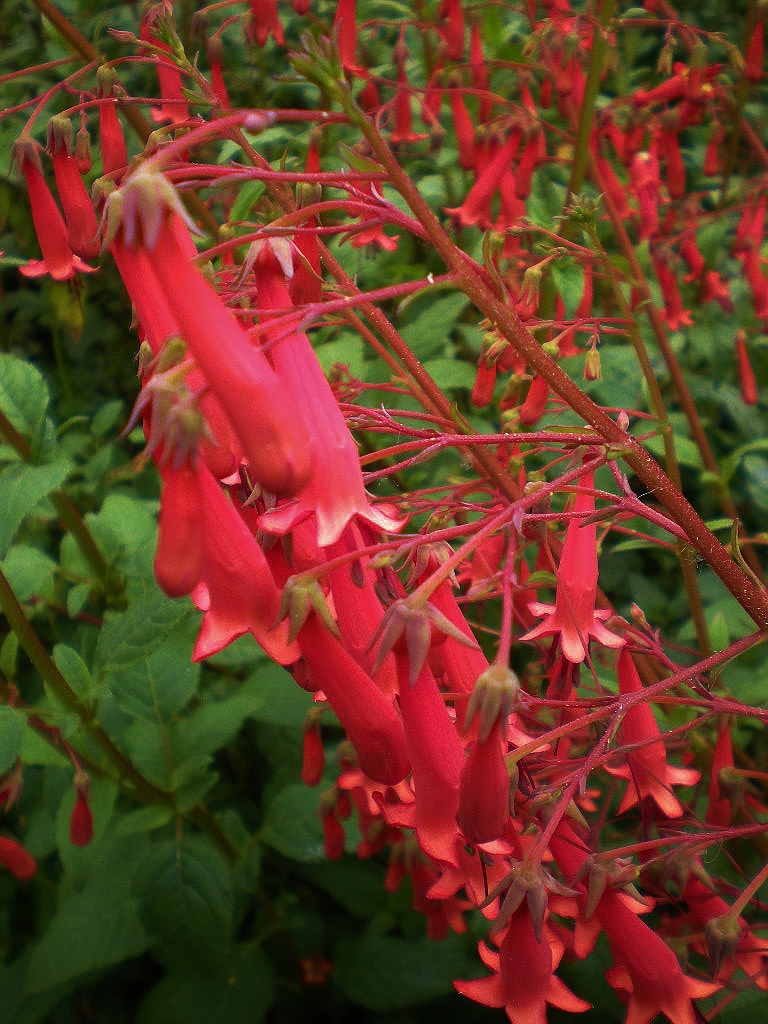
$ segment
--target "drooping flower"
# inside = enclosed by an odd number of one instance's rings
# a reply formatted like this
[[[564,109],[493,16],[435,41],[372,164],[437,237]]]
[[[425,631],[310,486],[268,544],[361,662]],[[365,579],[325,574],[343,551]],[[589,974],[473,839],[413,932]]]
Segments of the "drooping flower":
[[[317,542],[322,547],[335,543],[352,520],[359,517],[380,529],[390,531],[399,529],[399,522],[373,506],[365,492],[356,445],[306,334],[299,331],[281,331],[279,321],[264,333],[264,342],[286,397],[287,404],[309,429],[305,445],[312,467],[309,479],[293,500],[279,504],[262,517],[263,528],[272,533],[286,534],[296,523],[313,515],[317,526]],[[272,243],[262,246],[254,263],[259,309],[266,312],[272,309],[290,309],[291,301],[283,269]],[[287,251],[287,264],[292,272],[291,255]]]
[[[484,1005],[505,1009],[511,1024],[547,1024],[547,1003],[570,1013],[586,1012],[592,1005],[573,994],[553,972],[563,951],[562,943],[546,931],[540,940],[536,938],[528,905],[524,902],[511,916],[497,955],[482,943],[480,947],[481,960],[496,973],[489,977],[472,981],[454,981],[454,987],[462,994]]]
[[[696,1020],[692,999],[706,997],[719,990],[720,985],[698,981],[684,975],[676,956],[662,938],[630,909],[616,892],[607,889],[599,901],[595,912],[607,936],[616,966],[605,973],[610,985],[629,997],[626,1024],[649,1024],[662,1012],[673,1024],[695,1024]]]
[[[255,40],[258,45],[264,47],[271,32],[278,45],[284,45],[284,34],[277,8],[277,0],[249,0],[250,19],[247,29],[247,34],[251,43]]]
[[[440,691],[428,666],[424,664],[415,682],[411,684],[411,669],[408,651],[399,645],[395,649],[400,700],[407,750],[412,767],[416,802],[416,829],[420,845],[427,855],[440,862],[455,864],[458,833],[456,819],[459,803],[459,781],[463,758],[462,747]]]
[[[76,781],[76,794],[75,803],[70,818],[69,829],[70,841],[75,846],[82,847],[88,845],[93,837],[93,820],[88,801],[88,780]]]
[[[387,785],[394,785],[403,780],[409,772],[409,763],[402,723],[392,702],[332,635],[314,612],[310,612],[297,637],[301,653],[307,663],[313,685],[321,690],[344,727],[356,751],[361,769],[371,780]]]
[[[13,159],[19,167],[26,181],[34,227],[43,256],[42,260],[31,260],[19,270],[26,277],[37,277],[48,273],[56,281],[70,280],[78,272],[92,272],[96,269],[89,266],[78,256],[74,254],[70,246],[67,226],[43,175],[40,162],[40,148],[32,139],[24,138],[17,141],[13,148]]]
[[[736,349],[738,369],[738,373],[742,399],[747,405],[756,405],[758,401],[758,391],[756,377],[750,361],[746,345],[744,332],[740,329],[736,334]]]
[[[95,211],[77,165],[77,161],[74,155],[74,130],[68,118],[54,117],[51,121],[49,131],[49,149],[52,159],[57,188],[68,229],[68,242],[73,252],[84,260],[94,258],[100,250],[99,227]]]
[[[584,516],[594,513],[593,474],[591,470],[583,474],[573,510],[573,515],[569,520],[557,574],[555,606],[534,602],[528,606],[533,615],[544,616],[541,623],[520,639],[527,641],[549,635],[557,637],[564,658],[575,665],[581,663],[586,657],[590,638],[594,638],[601,645],[612,648],[622,647],[624,640],[607,629],[603,624],[610,614],[608,610],[596,608],[598,569],[595,523],[584,523]]]
[[[4,867],[16,878],[23,881],[29,879],[36,873],[37,865],[34,859],[23,846],[14,839],[6,836],[0,836],[0,864]]]
[[[682,817],[683,808],[673,792],[673,785],[694,785],[700,777],[698,770],[674,768],[667,763],[665,747],[658,724],[649,705],[643,702],[633,704],[622,718],[621,733],[623,741],[635,747],[625,753],[626,765],[611,770],[612,774],[628,779],[628,786],[618,810],[621,814],[645,799],[651,799],[666,818]],[[619,689],[622,696],[642,692],[642,683],[630,653],[626,649],[621,652],[618,662]]]
[[[124,169],[128,159],[125,138],[117,115],[116,102],[107,101],[114,96],[115,73],[111,67],[103,66],[97,70],[96,75],[102,100],[98,105],[100,146],[102,157],[102,171],[104,175],[113,174]]]
[[[189,117],[188,104],[183,92],[183,78],[178,66],[171,58],[171,47],[157,36],[158,25],[166,15],[164,9],[165,5],[161,3],[149,11],[142,21],[140,28],[140,38],[152,44],[156,51],[155,56],[156,68],[161,95],[161,105],[151,109],[152,120],[157,123],[169,122],[174,123],[185,121]]]
[[[288,399],[285,388],[260,349],[252,344],[247,334],[191,260],[189,252],[194,246],[182,217],[178,199],[163,175],[142,171],[131,176],[123,187],[108,198],[105,216],[108,228],[107,244],[122,240],[123,254],[133,265],[133,272],[126,285],[140,291],[143,281],[157,280],[167,305],[199,368],[237,434],[247,459],[252,479],[274,494],[290,495],[297,492],[310,474],[310,460],[306,445],[308,428]]]

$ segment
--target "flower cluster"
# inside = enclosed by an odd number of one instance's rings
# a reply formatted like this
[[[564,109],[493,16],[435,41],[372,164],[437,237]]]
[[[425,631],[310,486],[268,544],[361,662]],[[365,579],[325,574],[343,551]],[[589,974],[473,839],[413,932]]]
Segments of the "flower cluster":
[[[744,198],[733,234],[731,263],[702,254],[696,226],[707,222],[700,195],[689,196],[688,139],[707,128],[717,140],[727,113],[720,69],[699,40],[661,83],[604,104],[581,139],[576,126],[602,71],[588,62],[615,30],[573,11],[567,0],[523,4],[535,61],[519,71],[512,95],[495,92],[483,29],[459,0],[443,0],[429,29],[433,61],[419,87],[405,26],[395,42],[390,80],[368,68],[352,2],[338,3],[332,33],[299,58],[345,107],[339,123],[369,125],[362,144],[344,149],[350,167],[324,177],[319,160],[333,122],[326,111],[231,112],[223,27],[206,40],[211,82],[180,52],[165,3],[146,14],[138,38],[157,71],[161,100],[150,112],[167,142],[128,159],[113,68],[102,69],[93,105],[98,111],[102,173],[94,205],[87,193],[69,119],[53,118],[48,143],[62,214],[46,182],[40,148],[27,133],[15,147],[43,256],[22,271],[69,281],[101,253],[110,253],[135,310],[141,388],[130,425],[142,425],[161,485],[154,577],[169,597],[189,596],[202,617],[192,658],[207,659],[249,633],[316,701],[304,731],[304,782],[326,782],[331,713],[347,737],[319,806],[328,858],[345,856],[345,819],[356,813],[360,857],[388,857],[387,888],[396,889],[407,876],[432,938],[466,930],[467,914],[477,911],[491,923],[479,953],[490,975],[455,983],[468,998],[505,1010],[512,1024],[545,1024],[548,1005],[576,1014],[590,1009],[591,993],[558,977],[560,963],[589,958],[601,933],[613,958],[605,979],[627,1006],[627,1024],[645,1024],[662,1013],[674,1024],[695,1024],[700,1000],[746,978],[766,988],[766,945],[732,907],[734,893],[704,872],[700,848],[764,819],[765,809],[751,790],[737,808],[726,788],[734,769],[730,719],[722,712],[697,760],[677,755],[700,697],[704,722],[715,713],[694,668],[682,674],[639,610],[620,616],[599,587],[599,547],[614,527],[629,519],[673,548],[685,528],[636,494],[616,461],[632,444],[626,413],[557,432],[546,412],[562,408],[561,363],[582,355],[588,381],[599,381],[598,328],[642,340],[631,318],[651,306],[664,355],[677,364],[666,334],[690,327],[693,285],[701,302],[734,308],[727,272],[741,266],[758,323],[768,325],[764,190]],[[482,337],[472,404],[493,411],[497,375],[508,374],[499,408],[506,433],[480,438],[434,391],[415,356],[389,390],[424,407],[414,415],[352,404],[341,372],[328,380],[306,331],[321,319],[372,317],[362,335],[394,362],[408,348],[386,317],[343,271],[325,233],[387,253],[408,239],[451,239],[444,229],[488,231],[480,263],[457,250],[445,283],[514,311],[514,332],[480,312],[472,325]],[[466,193],[461,203],[421,217],[415,200],[408,215],[386,198],[383,186],[399,182],[380,158],[441,143],[448,109]],[[551,108],[572,128],[605,206],[579,201],[583,176],[550,229],[527,219],[564,147],[545,118]],[[275,171],[245,138],[258,128],[301,120],[315,121],[305,173]],[[196,241],[232,208],[212,190],[205,205],[200,182],[227,183],[260,178],[273,190],[258,225],[229,222],[209,251]],[[277,3],[250,3],[245,37],[259,48],[286,42]],[[645,251],[645,264],[618,269],[604,256],[602,215]],[[465,473],[431,488],[408,473],[442,448],[458,451]],[[93,834],[86,775],[77,772],[71,843],[85,846]],[[0,836],[0,862],[19,879],[31,877],[35,865],[15,839]],[[744,333],[734,339],[744,402],[759,401]],[[250,172],[210,160],[210,144],[235,139],[251,162]],[[398,441],[362,458],[353,427]],[[664,875],[670,835],[677,826],[684,876]],[[655,709],[666,701],[681,708],[672,740]],[[745,79],[759,82],[758,30],[750,42]],[[595,295],[613,287],[609,316],[597,323]],[[193,84],[216,117],[190,111]],[[721,175],[716,144],[698,175]],[[631,820],[643,839],[621,845],[620,828]],[[345,196],[322,201],[317,181]],[[386,498],[371,495],[374,480],[388,481]],[[376,298],[397,298],[397,284]]]

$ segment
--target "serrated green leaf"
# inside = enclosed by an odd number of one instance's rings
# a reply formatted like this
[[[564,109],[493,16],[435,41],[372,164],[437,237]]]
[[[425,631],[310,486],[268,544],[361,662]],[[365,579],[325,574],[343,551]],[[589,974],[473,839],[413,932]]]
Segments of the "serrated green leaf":
[[[149,653],[127,663],[121,660],[117,667],[110,661],[103,672],[102,681],[112,694],[121,711],[129,715],[150,721],[167,722],[186,704],[197,688],[201,669],[200,664],[189,661],[193,639],[187,622],[183,618],[153,651],[148,643]]]
[[[318,862],[324,860],[324,842],[318,810],[318,794],[298,782],[280,791],[268,806],[265,820],[260,836],[263,842],[286,856],[302,862]]]
[[[15,463],[5,467],[0,473],[0,493],[3,497],[0,507],[0,557],[5,557],[14,535],[26,515],[34,509],[39,502],[62,484],[72,468],[69,462],[63,460],[42,465],[32,465],[24,463]]]
[[[247,692],[252,693],[258,702],[249,713],[250,717],[271,725],[292,726],[298,728],[303,726],[307,711],[314,705],[312,696],[298,687],[287,671],[276,664],[265,662],[254,671],[247,681]]]
[[[123,416],[124,405],[121,399],[111,399],[105,403],[97,410],[92,419],[91,424],[91,431],[94,436],[99,438],[103,437],[115,428]]]
[[[26,717],[23,712],[5,705],[0,705],[0,775],[10,770],[14,765],[21,752],[23,736],[26,729]]]
[[[257,946],[237,947],[228,965],[227,978],[215,979],[186,974],[171,974],[162,979],[152,990],[139,1010],[137,1024],[213,1024],[220,1021],[229,1024],[260,1024],[274,1000],[275,993],[272,969],[268,959]]]
[[[170,821],[174,814],[172,808],[156,805],[150,805],[125,814],[116,823],[113,830],[116,836],[125,836],[137,833],[148,832],[164,826]]]
[[[187,973],[214,977],[226,964],[233,905],[232,883],[229,869],[221,856],[207,839],[200,836],[182,836],[180,840],[166,840],[156,844],[144,860],[136,876],[134,890],[139,901],[141,920],[168,961]]]
[[[357,336],[347,332],[343,332],[332,341],[319,345],[315,351],[324,373],[328,376],[334,365],[339,364],[346,366],[351,376],[359,380],[365,380],[365,350],[362,340]]]
[[[191,605],[189,601],[168,599],[158,588],[154,588],[145,595],[135,600],[127,611],[108,615],[100,634],[95,656],[95,667],[97,672],[116,672],[134,665],[164,644],[173,631],[191,614]]]
[[[0,1005],[2,1009],[3,1019],[14,1024],[37,1024],[44,1019],[50,1010],[63,994],[63,988],[57,986],[45,992],[30,994],[25,988],[25,982],[32,950],[28,948],[20,957],[11,963],[0,965]]]
[[[28,438],[34,437],[41,425],[50,400],[47,385],[41,373],[32,365],[12,355],[5,353],[0,355],[0,409],[18,431]]]

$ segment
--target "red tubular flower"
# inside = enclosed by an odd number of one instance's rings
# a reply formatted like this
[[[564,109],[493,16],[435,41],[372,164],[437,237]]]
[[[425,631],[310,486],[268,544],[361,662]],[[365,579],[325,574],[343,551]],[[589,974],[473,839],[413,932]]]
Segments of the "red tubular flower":
[[[750,361],[746,345],[744,331],[738,330],[735,338],[738,368],[738,372],[742,398],[746,405],[756,405],[758,401],[758,391],[756,377]]]
[[[522,135],[520,127],[515,125],[511,130],[507,140],[479,175],[461,206],[457,208],[447,208],[446,212],[457,217],[462,226],[470,226],[479,223],[481,227],[491,227],[491,199],[498,188],[503,175],[516,154]]]
[[[339,0],[336,6],[333,25],[339,58],[344,69],[353,73],[360,71],[355,62],[355,55],[357,43],[356,0]]]
[[[88,845],[93,837],[93,825],[92,814],[88,804],[87,793],[87,783],[77,784],[76,800],[70,817],[69,830],[70,840],[73,845],[80,847]]]
[[[745,60],[745,78],[752,83],[759,83],[763,74],[764,52],[764,17],[758,15],[747,49]]]
[[[176,123],[187,120],[189,116],[188,104],[183,92],[183,77],[178,67],[168,55],[172,52],[170,46],[159,39],[154,32],[156,22],[162,7],[160,5],[145,16],[140,27],[140,38],[151,44],[162,53],[155,54],[156,67],[162,101],[160,107],[152,108],[151,113],[152,120],[157,123],[169,122]]]
[[[203,518],[200,513],[202,501],[199,474],[188,460],[176,469],[170,460],[158,466],[163,484],[161,495],[158,525],[158,535],[153,568],[156,581],[166,595],[175,599],[189,594],[201,578],[203,571],[205,544]]]
[[[533,602],[528,607],[533,614],[545,616],[540,624],[520,639],[526,641],[548,635],[558,636],[563,657],[573,664],[580,664],[586,656],[590,638],[594,637],[598,643],[611,648],[622,647],[624,640],[611,632],[602,624],[611,612],[595,608],[598,573],[595,523],[584,524],[583,516],[594,512],[593,474],[590,470],[583,475],[573,509],[574,514],[569,520],[557,574],[556,606]]]
[[[657,233],[659,224],[658,206],[659,200],[660,172],[658,159],[649,152],[638,152],[632,159],[629,172],[631,187],[639,203],[641,220],[640,239],[650,238]]]
[[[251,42],[255,40],[258,45],[264,47],[270,33],[278,44],[284,46],[284,35],[277,8],[277,0],[249,0],[250,20],[247,30],[248,37]]]
[[[446,44],[446,55],[449,60],[459,61],[463,58],[465,41],[465,25],[462,7],[462,0],[441,0],[439,15],[443,22],[440,26],[440,33]]]
[[[211,86],[222,108],[229,110],[231,106],[223,73],[223,44],[220,36],[214,36],[208,41],[206,50],[211,68]]]
[[[474,22],[471,27],[470,36],[470,66],[473,89],[487,94],[489,90],[489,76],[488,69],[483,51],[479,22]],[[480,123],[485,123],[490,119],[492,108],[492,100],[490,95],[482,95],[480,99],[479,116]]]
[[[395,649],[400,700],[407,750],[412,767],[416,802],[416,827],[419,843],[426,854],[441,863],[456,864],[456,841],[458,834],[456,819],[459,803],[459,780],[463,759],[462,746],[447,711],[445,702],[426,663],[414,683],[410,683],[410,664],[408,652],[399,646]]]
[[[395,785],[403,780],[409,772],[409,763],[402,723],[391,701],[331,634],[313,611],[298,633],[298,644],[309,669],[313,685],[321,689],[346,731],[356,751],[361,770],[373,781],[387,785]]]
[[[310,471],[306,427],[286,397],[286,391],[271,366],[187,255],[192,238],[179,215],[173,211],[178,201],[163,176],[141,172],[132,176],[123,188],[108,198],[106,215],[110,231],[122,230],[124,249],[134,263],[134,285],[140,288],[142,280],[156,278],[166,303],[197,364],[237,434],[247,458],[253,480],[274,494],[293,495],[305,483]],[[121,219],[115,227],[115,214]]]
[[[310,712],[313,717],[305,725],[303,736],[303,746],[301,778],[305,785],[313,787],[319,784],[324,773],[325,759],[322,737],[316,717]]]
[[[74,150],[74,133],[70,120],[62,117],[54,117],[51,121],[49,131],[49,150],[51,154],[58,192],[68,229],[68,242],[73,252],[84,260],[97,256],[100,248],[99,227],[95,211],[77,165]]]
[[[102,172],[105,176],[125,169],[128,159],[125,138],[118,117],[115,102],[102,102],[98,104],[100,143],[102,158]],[[100,95],[105,98],[112,97],[115,75],[110,67],[100,67],[97,72]]]
[[[731,957],[725,958],[719,970],[715,972],[720,980],[727,981],[739,966],[755,985],[763,990],[768,989],[768,977],[766,973],[766,957],[768,953],[768,941],[756,937],[743,919],[738,917],[737,924],[741,928]],[[688,907],[688,917],[695,933],[704,931],[708,922],[730,913],[730,906],[708,888],[691,873],[686,883],[682,896]]]
[[[655,141],[657,150],[662,153],[666,161],[666,181],[669,194],[674,198],[681,199],[686,193],[685,167],[680,148],[679,137],[679,119],[676,111],[670,111],[671,117],[666,115],[662,116],[662,126]]]
[[[671,818],[681,817],[684,809],[671,790],[674,785],[694,785],[700,776],[698,771],[686,769],[678,769],[667,764],[665,747],[652,710],[647,703],[637,703],[632,706],[623,717],[621,727],[622,738],[625,743],[638,746],[625,754],[626,765],[617,769],[611,769],[611,773],[628,780],[627,790],[617,812],[622,813],[646,799],[652,800],[664,816]],[[643,686],[630,653],[625,649],[620,654],[618,664],[618,677],[620,694],[627,695],[642,692]]]
[[[536,424],[544,413],[549,392],[548,384],[544,378],[537,374],[532,380],[524,402],[519,409],[519,423],[529,426]]]
[[[287,397],[286,407],[310,428],[304,445],[312,465],[310,478],[292,502],[281,504],[263,516],[262,525],[267,531],[284,534],[303,519],[314,515],[317,525],[317,542],[322,547],[335,543],[356,515],[380,529],[390,531],[399,529],[400,524],[370,504],[364,489],[357,447],[306,335],[293,331],[280,337],[277,326],[265,333],[264,339],[273,365]],[[254,263],[260,309],[290,308],[291,302],[283,268],[278,261],[274,245],[268,243],[262,247]],[[289,250],[285,255],[290,260]]]
[[[616,892],[607,889],[598,903],[596,914],[607,935],[616,966],[607,972],[609,983],[618,990],[629,995],[626,1024],[650,1024],[658,1014],[664,1013],[672,1024],[695,1024],[696,1020],[692,999],[706,997],[719,990],[720,985],[697,981],[684,975],[676,956],[659,935],[641,921]]]
[[[454,987],[462,994],[484,1005],[505,1009],[511,1024],[547,1024],[547,1003],[571,1013],[585,1012],[592,1006],[571,992],[553,972],[556,965],[553,955],[553,944],[561,957],[563,947],[554,937],[550,938],[545,934],[539,942],[536,937],[527,904],[523,903],[511,916],[497,955],[481,944],[480,953],[482,961],[497,973],[490,977],[473,981],[454,981]]]
[[[505,723],[498,719],[486,741],[478,738],[470,748],[460,779],[460,797],[457,821],[463,833],[470,842],[480,844],[490,842],[501,836],[506,829],[510,813],[510,779],[505,760],[507,746],[505,736]]]
[[[475,166],[475,143],[473,122],[468,112],[463,94],[460,88],[456,87],[449,90],[449,98],[458,148],[459,164],[464,170],[472,170]]]
[[[193,660],[198,661],[216,654],[238,637],[249,632],[271,658],[281,664],[290,664],[298,658],[298,648],[288,640],[288,624],[284,622],[275,625],[280,604],[280,595],[264,554],[233,505],[205,466],[201,463],[197,468],[201,485],[201,514],[205,541],[204,561],[201,579],[193,591],[192,598],[198,609],[204,612],[202,625],[193,653]]]
[[[18,165],[25,179],[28,191],[34,227],[42,253],[43,260],[30,260],[27,265],[20,268],[20,272],[26,277],[37,277],[48,273],[56,281],[70,280],[77,272],[93,272],[95,268],[89,266],[73,253],[69,243],[69,234],[63,217],[49,189],[42,172],[39,153],[40,147],[30,139],[21,139],[13,146],[13,159]]]
[[[661,292],[664,305],[662,314],[670,330],[675,332],[685,326],[691,326],[693,322],[690,310],[684,308],[678,286],[677,279],[668,260],[658,247],[652,245],[650,254]]]
[[[37,867],[35,860],[16,840],[5,836],[0,836],[0,864],[4,867],[16,878],[21,881],[28,880],[36,873]]]

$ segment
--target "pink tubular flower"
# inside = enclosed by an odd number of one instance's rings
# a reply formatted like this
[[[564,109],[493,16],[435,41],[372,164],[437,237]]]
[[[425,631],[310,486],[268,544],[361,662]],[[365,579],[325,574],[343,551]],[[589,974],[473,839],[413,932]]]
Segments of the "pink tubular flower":
[[[101,96],[105,99],[98,105],[100,145],[102,157],[102,173],[106,175],[121,171],[126,167],[128,158],[125,139],[116,110],[116,102],[112,102],[115,74],[111,68],[104,66],[97,70],[97,79]]]
[[[336,543],[351,520],[358,516],[381,530],[394,531],[399,529],[399,523],[371,505],[365,492],[356,445],[306,335],[302,332],[290,331],[281,336],[277,325],[264,334],[271,361],[286,396],[286,405],[309,428],[305,445],[312,467],[310,478],[292,501],[280,504],[262,517],[262,525],[268,532],[285,534],[298,522],[310,516],[316,517],[317,541],[321,548]],[[285,281],[285,272],[278,259],[273,243],[267,243],[261,249],[254,263],[260,309],[291,308],[291,300]],[[289,262],[292,255],[286,249],[284,254]]]
[[[134,272],[129,279],[139,291],[143,280],[156,280],[173,317],[198,366],[239,437],[253,480],[274,494],[292,495],[300,489],[311,471],[306,441],[307,431],[265,355],[251,343],[249,337],[190,259],[191,237],[178,211],[178,198],[162,175],[144,171],[131,176],[123,187],[108,198],[106,213],[109,245],[121,230],[124,255],[129,253]]]
[[[140,29],[140,38],[151,43],[160,53],[155,54],[156,67],[162,100],[160,107],[151,109],[152,120],[158,123],[168,122],[177,123],[185,120],[189,117],[188,104],[183,92],[183,78],[179,68],[170,57],[171,49],[169,45],[161,41],[155,34],[156,23],[162,15],[162,3],[149,11],[143,20]]]
[[[562,946],[559,941],[545,933],[539,942],[536,937],[527,904],[523,903],[511,916],[497,955],[481,944],[479,953],[485,964],[496,972],[491,977],[470,981],[456,981],[453,986],[462,994],[484,1005],[505,1009],[511,1024],[547,1024],[547,1003],[571,1013],[585,1012],[592,1006],[571,992],[553,972],[556,962],[552,947],[557,950],[557,960],[562,954]]]
[[[649,1024],[662,1012],[673,1024],[695,1024],[696,1017],[691,999],[707,997],[720,989],[720,985],[697,981],[684,975],[676,956],[659,935],[641,921],[616,892],[607,889],[598,903],[596,914],[607,935],[616,966],[606,973],[612,987],[630,996],[626,1024]]]
[[[441,0],[439,13],[443,23],[440,27],[440,32],[446,44],[446,55],[450,60],[459,61],[463,58],[465,42],[465,25],[462,7],[462,0]]]
[[[395,785],[403,780],[410,770],[402,723],[392,702],[331,634],[315,613],[311,611],[298,636],[298,644],[309,669],[313,685],[321,690],[338,717],[355,749],[361,770],[373,781],[386,785]]]
[[[675,785],[694,785],[700,776],[698,771],[673,767],[667,764],[665,747],[652,710],[647,703],[636,703],[630,708],[622,719],[621,732],[623,742],[638,746],[634,749],[626,752],[626,766],[611,770],[612,774],[628,779],[627,789],[617,813],[623,813],[643,800],[650,797],[664,816],[670,818],[682,817],[683,808],[671,789]],[[618,677],[620,694],[625,695],[641,692],[643,687],[632,657],[626,649],[620,653],[618,664]]]
[[[88,802],[87,790],[88,786],[87,781],[77,785],[76,799],[70,819],[69,827],[70,841],[75,846],[82,847],[88,845],[93,837],[93,825],[92,814]]]
[[[62,117],[54,117],[51,122],[49,132],[49,149],[51,153],[57,188],[68,228],[68,241],[73,252],[84,260],[95,257],[100,250],[99,226],[95,211],[80,173],[74,153],[74,132],[70,121]]]
[[[26,266],[20,268],[20,272],[26,277],[37,277],[48,273],[56,281],[70,280],[78,272],[93,272],[95,268],[90,267],[78,256],[73,253],[69,241],[67,226],[44,178],[40,163],[40,147],[29,138],[18,140],[13,149],[13,158],[20,168],[27,185],[34,227],[42,253],[43,259],[30,261]]]
[[[590,638],[594,638],[601,645],[612,648],[622,647],[624,640],[607,629],[602,623],[610,616],[610,611],[595,609],[598,574],[595,523],[583,523],[584,515],[594,512],[593,471],[588,471],[582,477],[573,510],[574,514],[569,520],[557,574],[556,600],[554,606],[535,602],[528,606],[533,615],[545,616],[541,623],[520,639],[526,641],[549,635],[558,637],[564,658],[575,665],[581,663],[586,656]]]
[[[505,723],[498,719],[486,740],[478,738],[470,748],[460,779],[460,798],[457,821],[463,833],[470,842],[481,844],[497,839],[506,829],[510,814],[510,780],[505,761],[506,748]]]
[[[425,663],[414,684],[410,682],[410,662],[408,652],[399,646],[395,648],[400,699],[407,749],[412,767],[416,801],[416,827],[419,843],[427,855],[442,863],[455,864],[457,831],[456,816],[459,805],[459,780],[463,759],[462,747],[444,701],[430,670]]]

